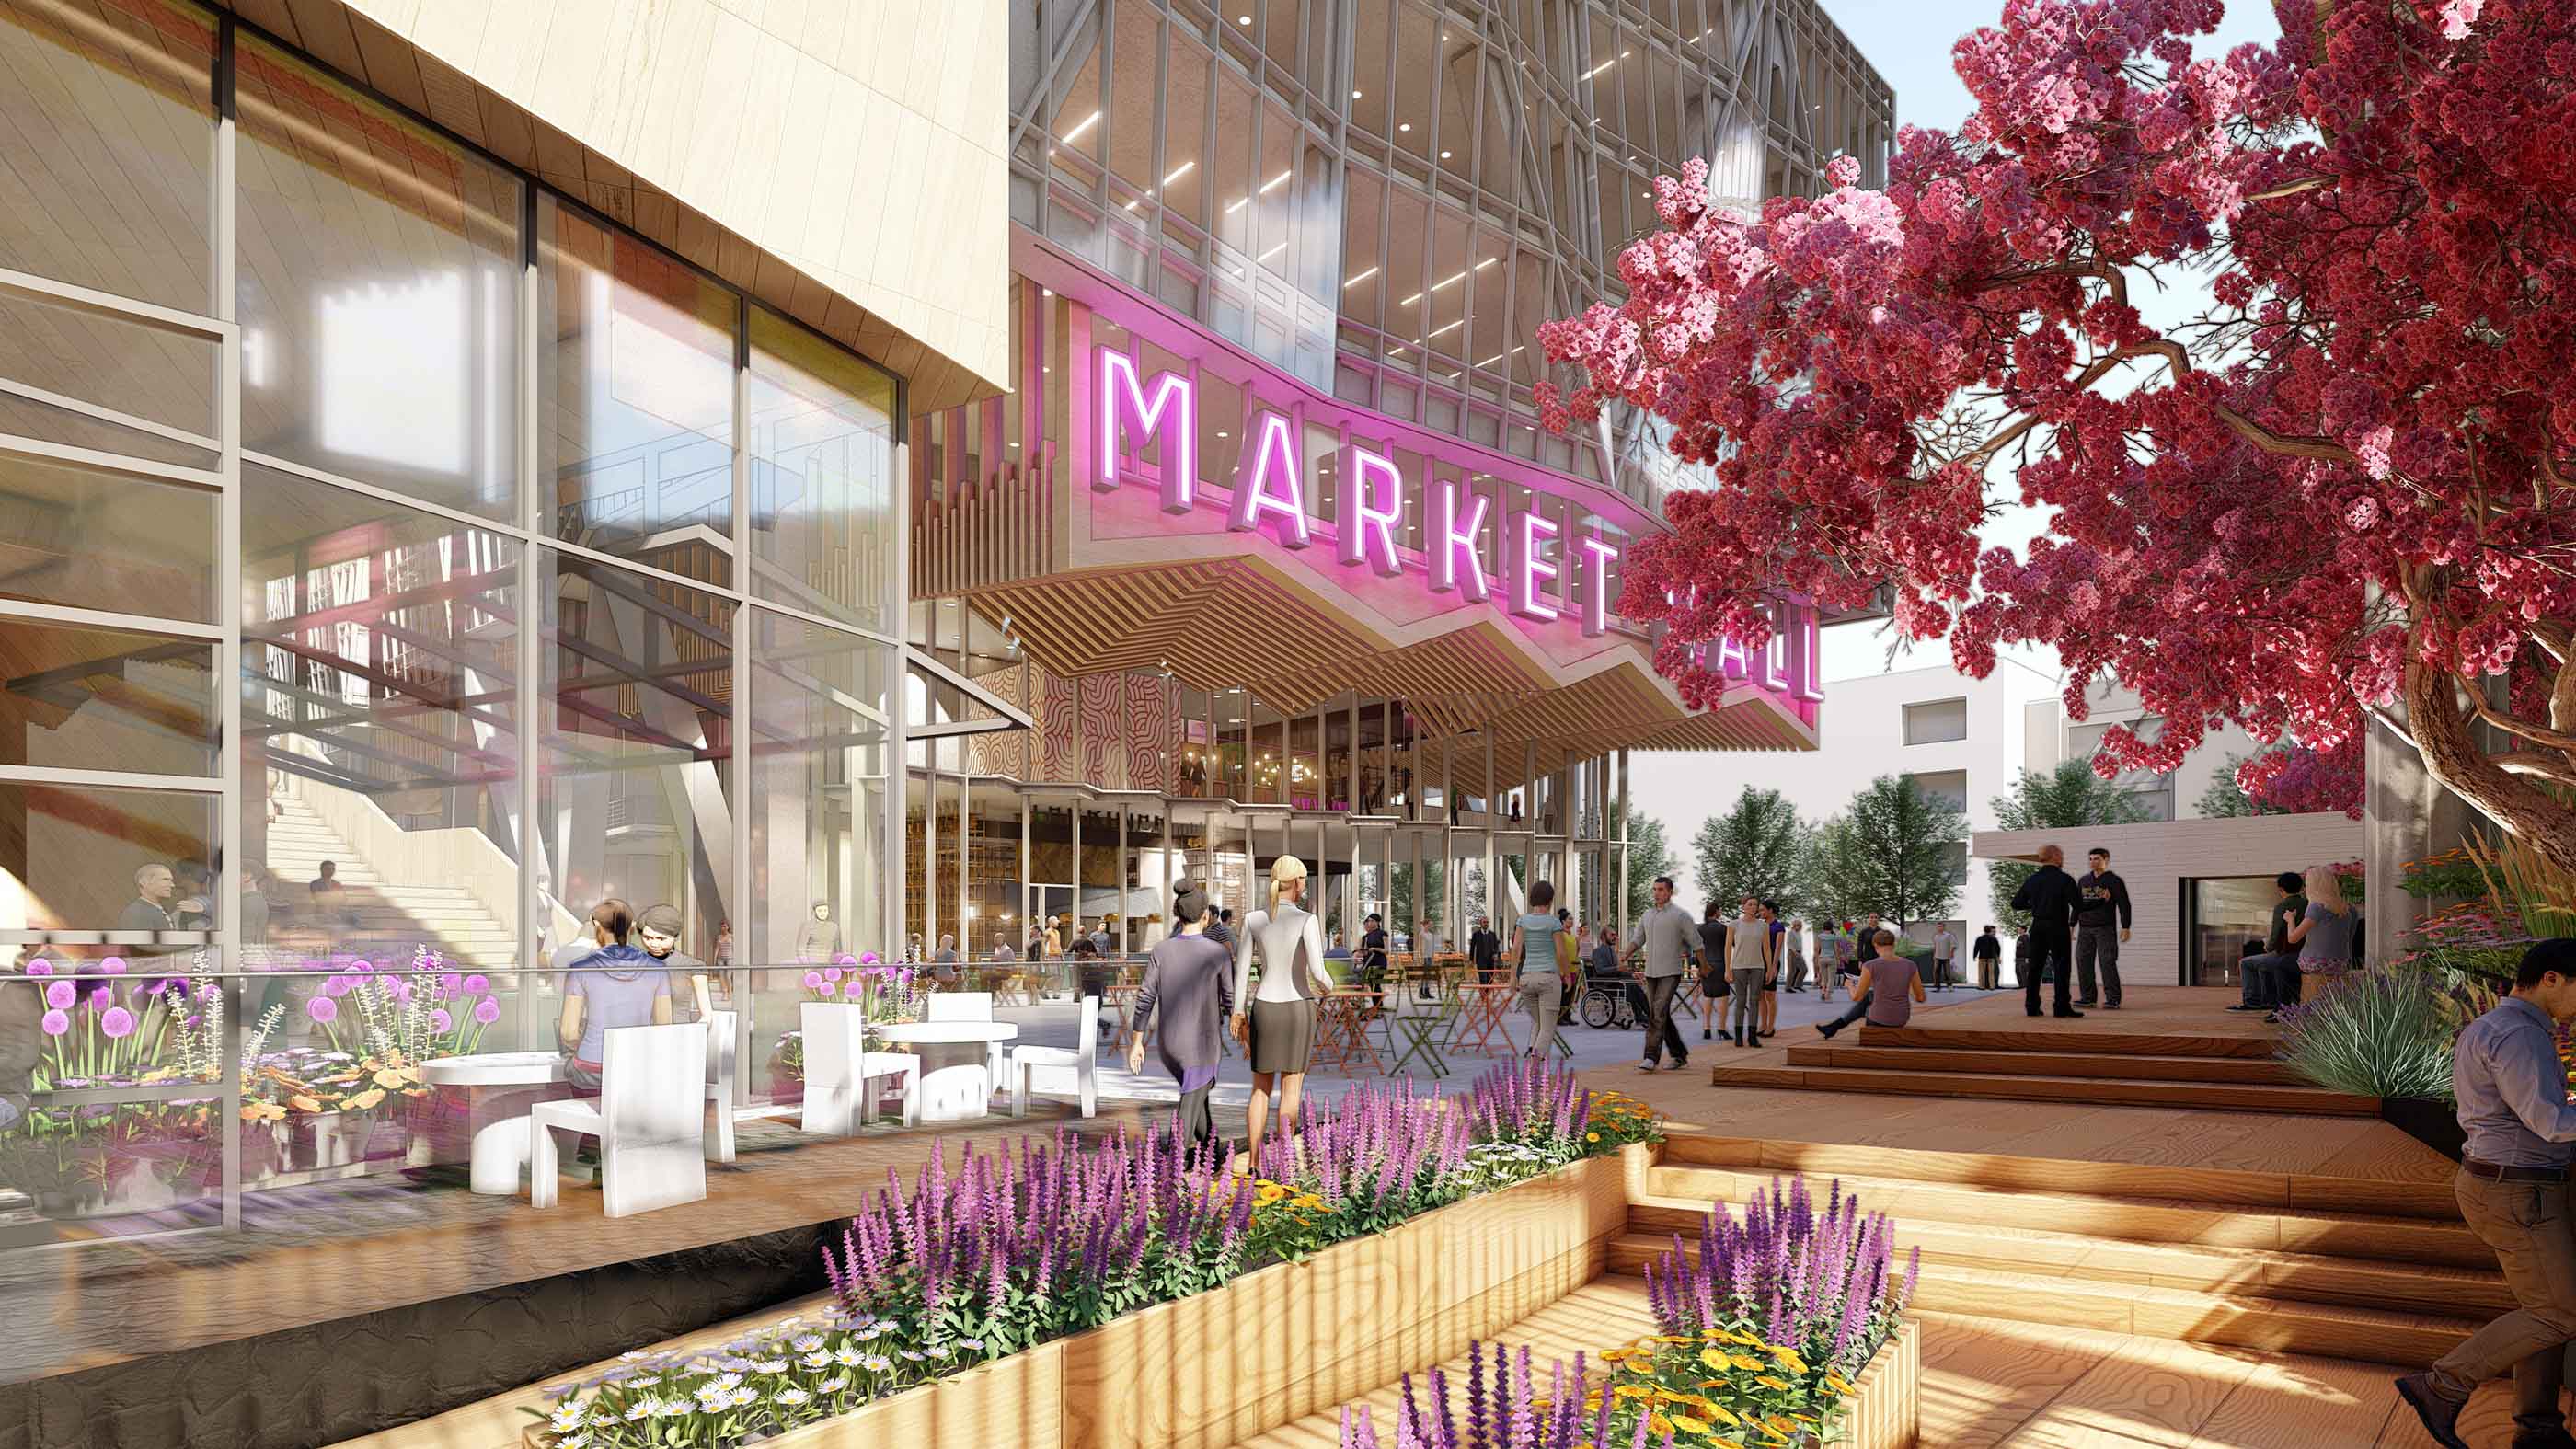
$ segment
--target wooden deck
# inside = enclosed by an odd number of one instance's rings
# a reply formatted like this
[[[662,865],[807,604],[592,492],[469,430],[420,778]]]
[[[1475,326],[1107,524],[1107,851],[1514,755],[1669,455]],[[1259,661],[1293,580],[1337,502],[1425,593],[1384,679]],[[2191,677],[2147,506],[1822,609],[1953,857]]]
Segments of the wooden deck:
[[[2003,995],[1952,1004],[1935,997],[1904,1029],[1857,1027],[1830,1041],[1811,1027],[1786,1033],[1759,1052],[1720,1047],[1709,1065],[1712,1085],[1902,1095],[2375,1117],[2377,1100],[2309,1086],[2271,1058],[2275,1031],[2256,1014],[2228,1012],[2229,994],[2212,989],[2140,988],[2118,1012],[2095,1008],[2079,1020],[2029,1017],[2018,997]]]
[[[2322,1449],[2428,1449],[2431,1443],[2388,1388],[2395,1368],[2361,1362],[2182,1343],[2094,1329],[2026,1324],[1928,1312],[1923,1323],[1922,1443],[1925,1449]],[[1520,1322],[1499,1341],[1532,1349],[1536,1376],[1550,1358],[1592,1353],[1654,1330],[1637,1282],[1607,1277]],[[2507,1449],[2512,1439],[2509,1390],[2499,1383],[2482,1390],[2463,1423],[2475,1449]],[[1322,1413],[1238,1444],[1234,1449],[1339,1449],[1339,1416]],[[1390,1445],[1399,1385],[1388,1384],[1363,1399],[1376,1415],[1381,1444]]]

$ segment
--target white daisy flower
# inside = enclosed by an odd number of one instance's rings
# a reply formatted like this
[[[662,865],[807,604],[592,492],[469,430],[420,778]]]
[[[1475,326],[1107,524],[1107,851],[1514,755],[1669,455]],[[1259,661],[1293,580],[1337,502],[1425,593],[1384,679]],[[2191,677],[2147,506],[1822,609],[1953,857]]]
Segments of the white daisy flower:
[[[830,1394],[840,1392],[848,1386],[848,1380],[846,1376],[836,1376],[816,1384],[816,1392]]]
[[[739,1373],[725,1373],[703,1385],[700,1392],[706,1392],[710,1390],[721,1393],[729,1393],[743,1382]]]
[[[727,1396],[728,1405],[734,1407],[744,1407],[757,1403],[760,1397],[759,1393],[747,1387],[734,1389]]]
[[[776,1374],[785,1372],[789,1366],[787,1359],[756,1359],[749,1366],[754,1373],[768,1374]]]
[[[833,1361],[845,1367],[854,1367],[859,1365],[863,1357],[855,1347],[845,1344],[833,1350],[830,1356]]]
[[[559,1435],[579,1429],[586,1420],[585,1408],[578,1404],[569,1404],[555,1410],[550,1417],[550,1428]]]
[[[822,1347],[825,1340],[821,1334],[807,1333],[796,1336],[791,1345],[800,1352],[810,1352]]]
[[[866,1355],[861,1362],[861,1366],[872,1372],[881,1374],[891,1371],[894,1366],[891,1360],[881,1355]]]
[[[784,1406],[793,1407],[801,1406],[809,1401],[812,1396],[806,1390],[791,1387],[782,1390],[773,1396],[776,1402]]]
[[[651,1410],[653,1401],[649,1399],[640,1399],[628,1405],[623,1414],[624,1419],[630,1422],[639,1421],[648,1416]]]
[[[797,1362],[803,1367],[817,1370],[829,1367],[832,1362],[831,1355],[821,1352],[813,1352],[802,1355]]]

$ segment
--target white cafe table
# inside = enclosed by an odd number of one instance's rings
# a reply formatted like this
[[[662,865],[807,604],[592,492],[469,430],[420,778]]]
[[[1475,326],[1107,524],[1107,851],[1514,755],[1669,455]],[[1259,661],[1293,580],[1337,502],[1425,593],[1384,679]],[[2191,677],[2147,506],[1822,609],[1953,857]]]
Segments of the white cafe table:
[[[436,1058],[421,1063],[422,1079],[435,1086],[460,1088],[468,1092],[471,1191],[482,1194],[516,1195],[528,1161],[530,1109],[537,1103],[564,1095],[558,1089],[565,1080],[563,1057],[557,1052],[523,1051]]]
[[[988,1068],[992,1044],[1015,1040],[1020,1029],[1012,1023],[969,1020],[881,1024],[871,1028],[876,1034],[921,1056],[922,1120],[953,1121],[985,1117],[994,1087]]]

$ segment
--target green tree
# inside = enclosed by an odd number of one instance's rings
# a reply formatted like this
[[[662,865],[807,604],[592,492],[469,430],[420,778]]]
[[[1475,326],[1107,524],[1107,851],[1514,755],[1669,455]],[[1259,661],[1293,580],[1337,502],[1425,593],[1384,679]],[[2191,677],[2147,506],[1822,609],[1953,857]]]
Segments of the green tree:
[[[2147,809],[2113,782],[2096,775],[2087,757],[2065,760],[2044,775],[2022,770],[2010,790],[1991,801],[2000,829],[2052,829],[2143,822],[2151,817]],[[2014,911],[2009,902],[2037,867],[2029,861],[1997,861],[1990,867],[1990,907],[1996,923],[2015,933],[2025,932],[2029,925],[2027,913]],[[2079,842],[2066,844],[2068,855],[2079,858],[2084,845]]]
[[[1445,901],[1445,874],[1437,864],[1427,864],[1422,872],[1428,886],[1426,907],[1418,919],[1415,913],[1415,869],[1410,863],[1393,865],[1389,870],[1387,928],[1391,934],[1400,930],[1418,936],[1420,924],[1439,932],[1445,924],[1442,912]]]
[[[1884,774],[1855,795],[1847,814],[1843,840],[1836,849],[1857,871],[1856,887],[1864,894],[1864,909],[1878,910],[1892,925],[1948,917],[1964,883],[1964,839],[1968,830],[1964,810],[1946,798],[1929,794],[1911,777]]]
[[[1746,785],[1728,811],[1705,820],[1693,839],[1694,877],[1700,903],[1715,899],[1729,915],[1746,894],[1785,902],[1797,873],[1801,829],[1795,811],[1778,790]]]
[[[1848,816],[1838,815],[1800,828],[1787,904],[1792,915],[1802,915],[1821,930],[1825,922],[1856,920],[1869,910],[1882,908],[1868,885],[1869,866],[1857,844]]]

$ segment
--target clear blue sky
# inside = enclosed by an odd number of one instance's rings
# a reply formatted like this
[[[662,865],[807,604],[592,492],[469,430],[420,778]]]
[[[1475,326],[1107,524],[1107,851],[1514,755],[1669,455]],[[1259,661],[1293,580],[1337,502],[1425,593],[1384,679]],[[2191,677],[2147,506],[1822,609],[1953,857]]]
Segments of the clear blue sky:
[[[2003,0],[1819,0],[1823,8],[1853,41],[1896,93],[1896,123],[1956,130],[1969,113],[1970,98],[1951,67],[1951,49],[1962,34],[2000,18]],[[1829,631],[1824,643],[1827,679],[1846,678],[1949,662],[1946,642],[1912,648],[1890,662],[1887,650],[1894,636],[1878,627],[1856,625]],[[2280,34],[2276,17],[2268,4],[2230,0],[2217,32],[2194,40],[2201,55],[2219,55],[2246,41],[2272,43]],[[2164,278],[2172,289],[2159,296],[2143,278],[2133,279],[2132,294],[2151,322],[2179,321],[2198,313],[2208,301],[2206,278],[2171,272]],[[2045,527],[2046,511],[2021,507],[2007,480],[1996,478],[2006,505],[1984,530],[1986,542],[2019,548]],[[2054,673],[2055,660],[2026,649],[2019,660],[2039,672]]]

